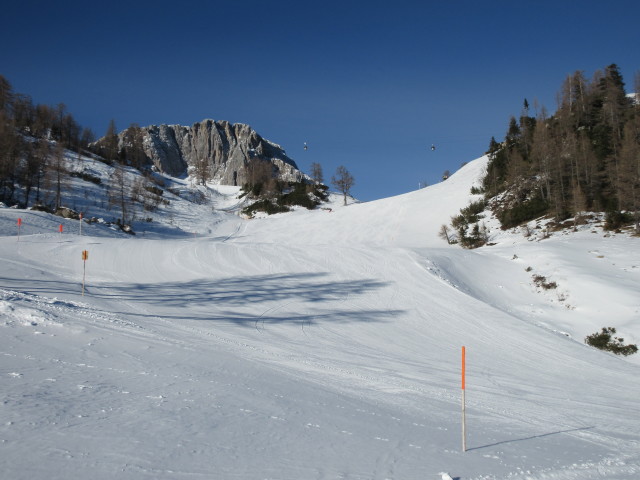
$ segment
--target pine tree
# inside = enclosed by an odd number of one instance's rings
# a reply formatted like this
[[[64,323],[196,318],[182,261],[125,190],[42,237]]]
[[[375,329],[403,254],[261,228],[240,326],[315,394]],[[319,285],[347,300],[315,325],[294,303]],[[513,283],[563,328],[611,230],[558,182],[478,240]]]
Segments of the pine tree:
[[[4,76],[0,75],[0,112],[4,112],[6,116],[5,118],[10,116],[13,94],[12,87],[10,83]]]

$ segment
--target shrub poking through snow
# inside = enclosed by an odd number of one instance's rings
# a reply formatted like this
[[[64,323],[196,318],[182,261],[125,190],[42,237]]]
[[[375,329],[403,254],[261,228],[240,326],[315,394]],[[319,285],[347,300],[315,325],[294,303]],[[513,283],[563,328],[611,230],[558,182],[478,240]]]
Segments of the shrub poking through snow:
[[[636,353],[638,351],[638,347],[634,344],[630,344],[624,345],[624,339],[619,337],[613,337],[616,333],[616,329],[612,327],[604,327],[601,332],[598,332],[588,336],[585,339],[585,343],[596,348],[614,353],[614,354],[626,356]]]
[[[555,282],[547,282],[547,280],[545,276],[539,275],[535,274],[537,275],[533,275],[533,280],[534,282],[537,286],[546,290],[553,289],[557,288],[557,283]]]

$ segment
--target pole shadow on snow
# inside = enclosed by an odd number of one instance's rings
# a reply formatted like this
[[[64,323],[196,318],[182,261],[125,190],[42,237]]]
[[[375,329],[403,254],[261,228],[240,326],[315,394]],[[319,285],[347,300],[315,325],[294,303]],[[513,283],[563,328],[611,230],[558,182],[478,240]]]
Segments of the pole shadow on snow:
[[[481,449],[488,448],[500,445],[537,439],[556,435],[564,433],[568,433],[580,431],[590,430],[596,427],[594,426],[588,426],[590,427],[585,427],[556,431],[538,435],[516,439],[506,440],[498,442],[491,444],[471,448],[467,448],[467,451],[479,450]]]

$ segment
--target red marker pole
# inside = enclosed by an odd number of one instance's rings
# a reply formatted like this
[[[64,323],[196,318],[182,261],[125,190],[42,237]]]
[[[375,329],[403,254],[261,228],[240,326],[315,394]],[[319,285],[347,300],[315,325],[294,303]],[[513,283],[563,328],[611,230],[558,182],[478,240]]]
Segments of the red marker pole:
[[[19,218],[17,219],[18,235],[18,243],[20,239],[20,233],[22,221],[21,218]]]
[[[81,212],[79,215],[79,234],[81,237],[82,233],[82,222],[83,216]]]
[[[461,371],[461,378],[462,400],[462,449],[465,453],[467,449],[466,442],[466,416],[465,393],[465,381],[466,369],[465,346],[462,346]]]

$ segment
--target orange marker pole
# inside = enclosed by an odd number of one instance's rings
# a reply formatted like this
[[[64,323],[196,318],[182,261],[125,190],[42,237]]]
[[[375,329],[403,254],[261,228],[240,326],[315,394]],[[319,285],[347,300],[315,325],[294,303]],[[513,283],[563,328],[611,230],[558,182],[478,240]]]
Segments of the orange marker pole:
[[[20,240],[20,233],[22,221],[21,218],[19,218],[17,219],[18,235],[18,243]]]
[[[466,415],[465,392],[465,383],[466,369],[465,346],[462,346],[462,355],[461,378],[462,400],[462,448],[463,452],[466,452]]]
[[[84,296],[85,286],[86,266],[86,261],[88,258],[88,252],[87,250],[83,250],[82,254],[83,264],[83,273],[82,292],[82,296]]]

